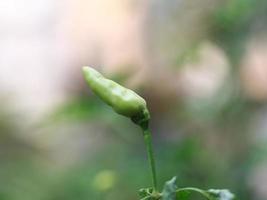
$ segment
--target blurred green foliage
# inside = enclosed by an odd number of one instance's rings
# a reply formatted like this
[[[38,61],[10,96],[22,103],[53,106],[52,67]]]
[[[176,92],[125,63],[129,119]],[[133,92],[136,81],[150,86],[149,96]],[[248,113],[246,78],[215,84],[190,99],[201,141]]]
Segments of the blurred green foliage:
[[[98,99],[89,95],[78,94],[75,98],[58,108],[36,127],[32,131],[44,130],[49,135],[56,135],[62,126],[70,127],[74,126],[84,127],[78,131],[88,135],[98,142],[93,149],[86,150],[78,161],[63,167],[50,158],[50,152],[34,145],[31,140],[22,139],[21,134],[26,132],[17,121],[19,117],[10,114],[10,111],[6,110],[5,102],[1,101],[0,112],[0,200],[83,200],[87,199],[100,200],[115,200],[121,199],[134,200],[138,199],[138,188],[149,186],[149,174],[141,132],[138,128],[133,126],[128,120],[116,115]],[[253,114],[260,110],[265,105],[247,99],[240,90],[237,74],[233,73],[214,98],[189,101],[177,100],[177,104],[171,106],[172,110],[168,113],[152,112],[152,120],[151,125],[154,136],[154,144],[156,152],[159,185],[162,186],[165,181],[176,175],[178,186],[184,187],[188,185],[205,189],[210,188],[222,188],[226,187],[235,193],[239,200],[256,200],[250,187],[250,173],[257,163],[264,161],[266,156],[266,144],[263,140],[257,147],[252,141],[253,134],[249,130],[248,126]],[[209,39],[214,41],[225,50],[235,73],[244,50],[245,42],[252,33],[253,25],[259,21],[266,25],[267,1],[263,0],[235,0],[228,1],[216,9],[209,20]],[[196,44],[190,49],[186,50],[178,56],[177,61],[178,65],[185,62],[187,56],[194,56],[197,51]],[[171,127],[165,128],[164,124],[169,118],[173,123]],[[143,90],[144,96],[152,92]],[[157,99],[149,99],[156,104]],[[48,131],[43,127],[49,127]],[[103,181],[103,185],[98,183]]]

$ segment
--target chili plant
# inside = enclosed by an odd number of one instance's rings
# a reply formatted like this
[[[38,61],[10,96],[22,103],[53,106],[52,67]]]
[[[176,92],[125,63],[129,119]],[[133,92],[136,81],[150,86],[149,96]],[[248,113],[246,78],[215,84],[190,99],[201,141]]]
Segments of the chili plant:
[[[203,190],[198,188],[191,187],[179,188],[176,184],[176,177],[174,177],[170,180],[166,182],[161,193],[157,184],[157,179],[154,155],[152,145],[152,140],[151,133],[149,129],[149,125],[150,115],[145,100],[133,91],[124,87],[113,81],[106,78],[97,71],[92,68],[88,67],[83,67],[84,76],[89,86],[95,94],[101,98],[104,102],[113,108],[115,112],[131,119],[133,123],[141,127],[146,147],[148,160],[149,162],[151,172],[152,186],[151,188],[143,188],[139,190],[140,200],[185,200],[189,199],[191,193],[197,193],[201,195],[208,200],[233,200],[234,196],[229,190],[225,189],[220,190],[216,189]]]

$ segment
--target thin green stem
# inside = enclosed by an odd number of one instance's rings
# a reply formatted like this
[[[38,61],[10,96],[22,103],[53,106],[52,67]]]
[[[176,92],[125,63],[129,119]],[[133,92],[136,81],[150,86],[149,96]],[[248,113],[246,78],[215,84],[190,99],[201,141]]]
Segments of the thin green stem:
[[[148,128],[144,129],[143,130],[143,134],[146,147],[148,158],[151,170],[152,176],[152,182],[154,191],[157,191],[157,182],[156,173],[155,162],[153,150],[152,145],[151,133]]]
[[[177,190],[176,189],[176,193],[178,193],[184,191],[191,191],[199,193],[205,197],[209,200],[213,200],[213,199],[209,194],[202,190],[197,188],[191,187],[187,187],[185,188],[181,188]]]

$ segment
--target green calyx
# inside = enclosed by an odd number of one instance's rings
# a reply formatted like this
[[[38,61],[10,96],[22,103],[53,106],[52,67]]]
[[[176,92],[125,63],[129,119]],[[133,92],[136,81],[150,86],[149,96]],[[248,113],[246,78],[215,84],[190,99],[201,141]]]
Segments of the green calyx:
[[[131,117],[131,119],[134,123],[138,125],[144,130],[148,129],[149,122],[150,116],[149,112],[147,108],[146,108],[142,110],[142,112],[137,115]]]
[[[145,100],[133,91],[124,87],[113,81],[104,77],[104,76],[94,69],[89,67],[83,67],[83,73],[86,80],[88,84],[94,93],[98,96],[106,103],[112,107],[117,113],[125,116],[131,118],[133,122],[141,126],[147,126],[149,121],[150,117],[146,104]]]

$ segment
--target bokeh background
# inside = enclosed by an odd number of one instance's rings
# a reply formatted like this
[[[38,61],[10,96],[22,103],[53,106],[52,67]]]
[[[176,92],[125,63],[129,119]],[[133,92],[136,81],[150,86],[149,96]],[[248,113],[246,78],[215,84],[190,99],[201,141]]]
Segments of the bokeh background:
[[[116,114],[95,96],[86,85],[81,73],[81,66],[88,65],[94,67],[109,77],[141,94],[147,101],[152,117],[150,126],[152,130],[160,187],[167,180],[176,174],[179,187],[193,186],[205,189],[212,188],[228,188],[243,200],[267,200],[267,19],[267,0],[149,0],[145,1],[137,0],[1,0],[0,7],[0,200],[116,200],[121,199],[134,200],[138,199],[137,189],[150,186],[150,174],[146,158],[145,149],[140,130],[127,119]]]

